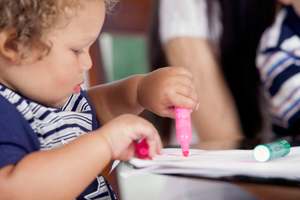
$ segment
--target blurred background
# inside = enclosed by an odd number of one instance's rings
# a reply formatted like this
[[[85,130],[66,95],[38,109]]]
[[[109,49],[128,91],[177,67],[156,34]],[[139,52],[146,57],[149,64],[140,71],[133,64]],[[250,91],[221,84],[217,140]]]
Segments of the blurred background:
[[[100,84],[118,80],[135,74],[147,73],[149,70],[147,56],[147,39],[148,31],[151,21],[151,13],[154,0],[125,0],[118,3],[112,12],[107,14],[102,30],[98,39],[91,47],[90,52],[93,62],[93,66],[91,70],[85,74],[86,81],[83,86],[84,89]]]

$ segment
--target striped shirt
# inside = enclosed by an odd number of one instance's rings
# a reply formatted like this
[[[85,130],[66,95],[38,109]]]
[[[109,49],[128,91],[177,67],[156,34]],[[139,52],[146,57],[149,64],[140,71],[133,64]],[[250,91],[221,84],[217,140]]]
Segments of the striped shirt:
[[[256,63],[264,89],[264,91],[268,104],[268,108],[273,124],[273,130],[278,134],[287,133],[292,125],[298,120],[300,113],[300,19],[294,11],[292,7],[284,7],[278,14],[273,25],[268,28],[264,33],[261,38],[257,54]]]
[[[34,151],[44,150],[48,150],[60,147],[77,138],[77,137],[90,131],[98,129],[99,127],[92,105],[87,95],[83,92],[75,95],[71,95],[67,102],[63,107],[58,109],[54,108],[49,108],[25,98],[19,94],[7,88],[0,83],[0,128],[1,132],[0,137],[0,168],[9,164],[15,164],[24,156]],[[100,174],[91,185],[77,198],[78,200],[95,199],[116,199],[114,192],[107,180]]]

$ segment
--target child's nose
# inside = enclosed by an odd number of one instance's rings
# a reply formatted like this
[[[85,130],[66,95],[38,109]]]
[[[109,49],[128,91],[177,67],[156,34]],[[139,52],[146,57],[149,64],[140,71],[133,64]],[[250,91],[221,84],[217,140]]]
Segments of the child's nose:
[[[84,62],[81,64],[80,68],[80,72],[83,72],[89,70],[92,66],[92,60],[90,55],[88,55]]]

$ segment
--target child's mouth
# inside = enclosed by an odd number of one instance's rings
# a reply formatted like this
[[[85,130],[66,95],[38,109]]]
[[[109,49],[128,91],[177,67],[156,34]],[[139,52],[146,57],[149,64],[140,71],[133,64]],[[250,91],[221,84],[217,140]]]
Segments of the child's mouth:
[[[81,90],[81,86],[79,85],[75,86],[75,88],[73,90],[73,94],[79,94]]]

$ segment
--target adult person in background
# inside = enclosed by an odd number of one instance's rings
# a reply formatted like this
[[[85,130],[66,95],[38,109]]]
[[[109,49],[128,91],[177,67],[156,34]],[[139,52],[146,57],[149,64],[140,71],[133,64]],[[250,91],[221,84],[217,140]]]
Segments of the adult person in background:
[[[277,15],[274,22],[264,33],[261,38],[256,58],[257,66],[264,89],[265,94],[268,102],[268,108],[272,124],[272,128],[277,137],[293,136],[299,138],[300,129],[299,127],[300,121],[299,117],[300,113],[299,105],[300,99],[300,61],[299,63],[300,55],[300,1],[296,0],[278,0],[284,6]]]
[[[260,105],[261,99],[258,73],[255,66],[255,58],[257,46],[259,39],[265,28],[271,24],[276,8],[276,0],[250,0],[244,1],[236,0],[156,0],[153,15],[153,20],[150,31],[149,44],[149,50],[150,64],[153,70],[166,66],[183,66],[192,72],[194,76],[194,81],[197,87],[197,92],[200,98],[200,105],[198,110],[192,113],[192,123],[201,141],[223,139],[253,138],[261,131],[263,124]],[[168,119],[159,118],[161,127],[166,127]],[[157,127],[162,133],[170,130]]]

